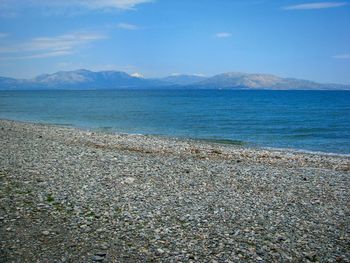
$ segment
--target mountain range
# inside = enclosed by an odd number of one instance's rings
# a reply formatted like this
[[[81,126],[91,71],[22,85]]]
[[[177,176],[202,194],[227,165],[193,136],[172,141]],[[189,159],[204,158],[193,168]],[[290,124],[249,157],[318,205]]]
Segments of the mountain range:
[[[198,89],[243,89],[298,90],[350,90],[350,85],[332,84],[322,84],[311,81],[291,78],[284,78],[267,74],[252,74],[233,72],[216,75],[211,77],[207,77],[196,75],[174,75],[163,78],[151,78],[149,79],[137,76],[130,75],[124,72],[116,71],[104,71],[96,72],[83,69],[72,71],[61,71],[56,73],[40,75],[32,79],[19,79],[0,77],[0,90],[84,90],[107,89]]]

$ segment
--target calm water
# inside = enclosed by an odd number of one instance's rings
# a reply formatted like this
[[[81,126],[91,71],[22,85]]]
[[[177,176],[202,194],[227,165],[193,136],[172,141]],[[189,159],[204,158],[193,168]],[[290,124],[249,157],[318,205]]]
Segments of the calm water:
[[[124,132],[163,135],[204,139],[239,141],[252,145],[350,154],[350,92],[344,91],[236,91],[206,90],[130,91],[117,91],[0,91],[0,118],[56,124],[69,125],[84,128],[101,129],[111,132]]]

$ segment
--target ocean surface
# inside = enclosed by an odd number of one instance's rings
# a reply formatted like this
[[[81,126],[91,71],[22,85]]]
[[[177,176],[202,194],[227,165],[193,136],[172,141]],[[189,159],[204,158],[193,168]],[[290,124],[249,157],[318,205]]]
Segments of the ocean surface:
[[[102,90],[100,91],[0,91],[0,118],[5,119],[62,125],[113,132],[120,132],[211,140],[226,143],[237,143],[255,146],[286,148],[309,151],[316,151],[332,153],[350,154],[350,91],[255,91],[199,90]]]

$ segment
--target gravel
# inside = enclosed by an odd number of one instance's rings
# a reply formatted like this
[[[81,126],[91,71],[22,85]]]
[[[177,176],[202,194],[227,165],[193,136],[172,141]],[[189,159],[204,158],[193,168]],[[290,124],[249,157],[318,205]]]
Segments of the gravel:
[[[259,149],[197,141],[137,135],[111,134],[54,126],[0,120],[0,262],[337,262],[350,262],[349,186],[350,178],[350,158],[346,156],[304,153],[283,150]]]

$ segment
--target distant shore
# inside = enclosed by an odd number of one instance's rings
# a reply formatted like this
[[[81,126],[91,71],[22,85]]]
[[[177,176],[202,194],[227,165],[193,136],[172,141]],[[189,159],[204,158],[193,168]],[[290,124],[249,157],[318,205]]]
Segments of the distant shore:
[[[350,257],[349,245],[350,157],[346,156],[296,152],[276,149],[257,149],[241,146],[190,140],[126,134],[113,134],[49,125],[0,120],[0,245],[0,258],[6,262],[16,261],[27,262],[78,262],[146,262],[150,261],[173,262],[180,261],[184,262],[293,261],[347,262]]]

